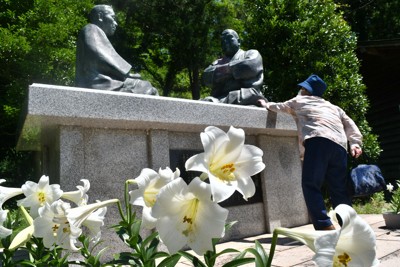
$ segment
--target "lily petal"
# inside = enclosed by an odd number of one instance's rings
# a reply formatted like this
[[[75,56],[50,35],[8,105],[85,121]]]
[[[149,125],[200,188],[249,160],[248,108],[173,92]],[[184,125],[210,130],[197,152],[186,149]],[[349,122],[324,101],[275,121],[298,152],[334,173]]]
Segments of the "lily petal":
[[[175,179],[161,189],[157,201],[153,207],[152,212],[153,217],[157,218],[156,226],[162,240],[167,247],[170,253],[175,253],[186,244],[190,246],[197,254],[202,255],[207,251],[212,249],[212,238],[218,238],[224,236],[225,222],[229,211],[221,207],[216,203],[211,201],[211,190],[210,185],[201,181],[197,176],[188,186],[181,178]]]
[[[317,265],[321,267],[330,266],[346,266],[351,267],[366,266],[370,266],[374,267],[379,265],[379,261],[376,257],[376,239],[374,231],[371,228],[361,217],[359,217],[353,208],[347,205],[342,204],[337,206],[332,214],[332,219],[342,224],[341,230],[325,231],[319,231],[301,230],[282,228],[274,229],[278,233],[293,238],[305,244],[316,253],[313,259]]]
[[[376,257],[376,237],[372,228],[359,216],[357,214],[353,208],[347,205],[342,205],[337,206],[332,214],[334,220],[338,221],[337,217],[340,217],[342,224],[340,235],[336,248],[336,252],[334,258],[335,262],[340,256],[347,255],[348,266],[379,266],[379,261]]]
[[[12,234],[12,230],[4,227],[3,224],[7,218],[7,216],[8,210],[0,210],[0,238],[4,238]]]
[[[236,190],[241,193],[246,200],[254,195],[255,191],[255,186],[251,176],[263,170],[266,166],[262,161],[262,150],[254,146],[244,144],[245,136],[244,130],[231,127],[227,133],[216,127],[209,126],[201,134],[201,138],[204,149],[204,153],[200,153],[189,158],[185,164],[186,170],[196,171],[200,171],[207,174],[212,188],[212,194],[214,202],[220,202],[225,200],[231,196]]]
[[[274,230],[275,233],[286,236],[296,240],[299,241],[307,246],[312,250],[316,252],[315,240],[318,238],[327,234],[327,231],[302,230],[300,229],[291,229],[287,228],[279,227]]]
[[[81,181],[83,184],[83,186],[77,186],[78,190],[69,192],[64,192],[61,197],[63,198],[71,201],[78,205],[78,206],[85,205],[88,203],[88,197],[87,193],[90,188],[90,184],[89,180],[85,179],[81,179]]]
[[[196,171],[207,173],[208,173],[208,169],[206,164],[204,164],[206,161],[205,154],[204,152],[199,154],[198,154],[191,157],[185,162],[185,167],[187,170]]]
[[[22,205],[20,208],[29,226],[25,228],[16,235],[12,241],[9,247],[10,250],[14,250],[20,247],[30,240],[34,232],[33,219]]]
[[[238,166],[237,171],[239,175],[239,177],[246,175],[252,176],[260,172],[265,168],[265,164],[262,161],[263,151],[257,147],[255,146],[245,145],[242,149],[241,153],[239,157],[236,161],[236,165]]]
[[[90,236],[92,242],[97,242],[100,240],[101,236],[101,227],[104,226],[104,221],[107,210],[107,207],[103,207],[98,209],[91,214],[89,216],[87,219],[83,221],[82,225],[89,229]]]
[[[33,236],[43,238],[43,243],[45,247],[50,249],[54,248],[56,241],[56,233],[58,228],[60,224],[52,221],[55,216],[54,212],[51,209],[51,207],[47,202],[43,207],[39,209],[39,216],[33,220],[34,229]]]
[[[328,231],[331,233],[328,233],[317,238],[315,242],[315,250],[317,253],[313,258],[314,262],[319,266],[341,266],[339,265],[335,265],[333,264],[334,256],[336,253],[336,248],[340,235],[340,231],[336,230],[334,231]]]
[[[75,227],[80,228],[83,222],[96,210],[104,207],[111,204],[119,202],[119,200],[117,199],[112,199],[104,201],[90,204],[78,207],[73,208],[66,210],[66,216],[70,225]]]
[[[205,158],[209,158],[218,151],[215,149],[219,147],[224,143],[230,140],[224,131],[216,127],[212,126],[209,126],[205,128],[204,132],[200,133],[200,137],[205,151]]]
[[[212,196],[213,200],[217,203],[221,202],[227,199],[231,196],[233,195],[237,188],[237,181],[235,181],[231,182],[230,186],[228,186],[222,182],[221,181],[220,179],[216,178],[212,175],[210,175],[209,177],[211,188],[212,186]],[[250,196],[245,196],[247,200],[247,197],[251,197],[252,195]]]
[[[63,192],[58,184],[54,184],[50,185],[48,176],[43,175],[40,179],[38,183],[32,182],[33,181],[28,181],[22,186],[22,190],[26,197],[18,201],[18,205],[21,205],[25,207],[30,207],[30,213],[33,218],[35,218],[39,215],[38,211],[40,207],[43,207],[46,203],[50,204],[58,200],[62,196]]]
[[[15,236],[10,245],[9,250],[14,250],[22,246],[31,239],[32,236],[34,231],[34,227],[35,226],[31,225],[27,227],[26,227]]]
[[[12,188],[0,186],[0,209],[2,209],[3,204],[8,200],[18,195],[23,194],[23,192],[21,188]],[[0,180],[0,184],[5,182],[7,180],[1,179]]]
[[[169,167],[163,169],[159,169],[158,173],[151,169],[146,168],[141,171],[140,175],[136,178],[134,180],[138,186],[138,188],[129,192],[130,198],[130,203],[133,205],[143,206],[143,211],[142,222],[141,227],[144,228],[151,229],[155,227],[155,223],[156,219],[152,217],[151,212],[152,208],[156,202],[160,189],[173,180],[180,176],[180,172],[178,168],[174,173]]]
[[[157,219],[152,216],[152,208],[147,207],[143,207],[142,214],[142,222],[141,227],[143,227],[147,229],[152,229],[156,227],[156,225]]]
[[[255,185],[251,177],[243,177],[240,179],[238,179],[237,184],[238,182],[237,191],[240,192],[242,194],[244,199],[246,200],[254,195],[256,190]]]

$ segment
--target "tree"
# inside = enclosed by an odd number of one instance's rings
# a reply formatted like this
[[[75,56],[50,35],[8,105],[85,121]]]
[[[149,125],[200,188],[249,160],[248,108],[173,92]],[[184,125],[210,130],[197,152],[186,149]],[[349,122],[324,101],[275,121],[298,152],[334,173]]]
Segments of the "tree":
[[[297,93],[297,83],[304,80],[312,73],[320,75],[328,83],[328,89],[324,96],[333,103],[343,108],[358,125],[364,136],[364,149],[370,157],[375,158],[379,155],[380,151],[376,136],[371,134],[371,130],[365,117],[369,104],[359,70],[360,65],[355,53],[357,42],[356,36],[345,21],[332,0],[253,0],[246,3],[249,7],[249,22],[245,25],[252,25],[246,29],[254,47],[258,49],[264,58],[265,83],[265,95],[271,100],[282,101],[292,97]]]
[[[46,83],[64,85],[72,85],[74,78],[75,54],[75,42],[78,32],[83,25],[87,23],[86,16],[93,5],[93,0],[78,1],[70,0],[49,1],[45,0],[0,0],[0,64],[2,68],[0,75],[0,132],[1,139],[0,144],[0,167],[1,177],[6,179],[11,175],[9,166],[17,166],[13,160],[20,162],[29,160],[21,154],[15,151],[17,126],[21,110],[25,100],[27,87],[33,83]],[[15,173],[15,179],[23,180],[29,177],[20,177]]]
[[[164,95],[182,96],[189,91],[193,99],[198,99],[205,90],[200,88],[200,72],[221,53],[220,34],[227,27],[237,31],[243,40],[242,47],[259,49],[264,59],[266,94],[271,100],[283,100],[294,95],[295,84],[313,72],[320,74],[330,84],[327,96],[331,101],[343,107],[359,125],[365,136],[367,153],[374,158],[379,152],[375,136],[371,135],[364,115],[368,105],[359,71],[359,64],[355,55],[356,39],[332,0],[174,0],[110,0],[118,16],[120,25],[112,41],[117,51],[158,88],[163,90]],[[88,21],[87,16],[94,4],[107,3],[109,1],[81,0],[0,0],[0,63],[2,67],[0,74],[0,176],[7,179],[11,174],[3,175],[8,166],[17,166],[12,160],[23,161],[21,155],[15,152],[17,124],[29,84],[38,83],[73,85],[74,75],[76,40],[79,31]],[[374,36],[380,36],[379,31],[390,33],[388,26],[395,25],[394,37],[399,28],[399,21],[392,8],[398,8],[398,1],[385,0],[368,2],[364,1],[336,0],[341,3],[339,7],[348,18],[365,9],[371,14],[366,32],[373,28]],[[368,3],[356,10],[354,3]],[[383,21],[378,20],[382,14],[386,14]]]
[[[126,14],[122,22],[125,33],[125,47],[118,51],[125,51],[125,55],[132,62],[138,62],[138,69],[142,68],[151,75],[158,85],[162,88],[164,96],[169,96],[174,90],[188,90],[177,82],[177,78],[189,81],[186,86],[190,88],[193,100],[200,98],[200,74],[203,68],[211,61],[211,55],[220,50],[219,35],[225,27],[233,27],[242,29],[241,21],[236,19],[238,9],[235,5],[240,5],[243,1],[189,0],[150,0],[146,1],[132,0],[126,7]],[[127,40],[135,40],[135,44],[126,44]]]
[[[357,34],[359,41],[400,38],[400,19],[398,12],[400,9],[400,1],[386,0],[336,0],[335,2],[338,4],[340,9],[343,10],[345,19]]]

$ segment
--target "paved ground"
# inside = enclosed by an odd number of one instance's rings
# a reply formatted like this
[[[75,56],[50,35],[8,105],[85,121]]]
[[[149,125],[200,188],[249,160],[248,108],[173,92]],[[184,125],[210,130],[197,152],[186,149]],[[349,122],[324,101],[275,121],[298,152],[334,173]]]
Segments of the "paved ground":
[[[400,266],[400,229],[394,230],[386,229],[382,215],[359,215],[362,217],[369,223],[376,233],[377,241],[377,255],[381,262],[380,267],[396,267]],[[272,266],[277,267],[300,267],[315,266],[311,260],[314,254],[314,252],[304,245],[292,239],[279,237],[275,255],[272,262]],[[254,247],[254,240],[258,240],[268,252],[269,251],[272,234],[265,234],[259,236],[251,237],[235,241],[228,242],[217,245],[217,251],[221,251],[226,248],[235,248],[241,251],[250,247]],[[233,254],[218,258],[217,266],[223,266],[223,264],[228,262],[234,256]],[[191,266],[193,265],[182,260],[178,266],[183,267]],[[306,225],[297,228],[306,228],[313,229],[311,225]],[[254,264],[245,265],[245,267],[255,266]]]

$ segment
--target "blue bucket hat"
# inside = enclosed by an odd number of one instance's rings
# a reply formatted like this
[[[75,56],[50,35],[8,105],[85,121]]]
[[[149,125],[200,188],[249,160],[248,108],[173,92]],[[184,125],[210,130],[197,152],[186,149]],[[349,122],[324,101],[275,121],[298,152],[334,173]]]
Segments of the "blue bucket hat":
[[[304,81],[298,84],[300,86],[306,89],[311,95],[321,97],[325,91],[327,87],[326,83],[318,76],[314,74],[313,74],[310,76]]]

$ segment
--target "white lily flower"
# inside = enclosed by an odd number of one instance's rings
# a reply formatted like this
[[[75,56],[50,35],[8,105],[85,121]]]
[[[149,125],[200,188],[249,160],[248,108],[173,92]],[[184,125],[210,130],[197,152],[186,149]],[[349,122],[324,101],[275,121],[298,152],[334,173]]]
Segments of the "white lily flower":
[[[103,207],[96,210],[91,214],[89,216],[86,220],[83,221],[82,225],[89,229],[90,236],[92,242],[97,242],[100,240],[101,236],[101,228],[104,224],[104,221],[107,210],[107,207]]]
[[[45,202],[45,206],[39,209],[39,216],[34,221],[34,236],[43,238],[43,242],[46,248],[52,249],[56,246],[59,246],[63,248],[68,250],[77,251],[78,249],[75,245],[77,239],[81,233],[81,229],[71,226],[66,216],[66,211],[71,209],[70,204],[62,201],[63,200],[59,200],[50,205]]]
[[[151,210],[154,205],[156,201],[157,196],[161,188],[173,180],[179,177],[181,172],[177,168],[174,173],[168,166],[164,169],[159,169],[158,173],[151,169],[147,168],[143,169],[138,177],[134,181],[138,184],[138,189],[129,192],[130,198],[130,203],[133,205],[143,206],[142,217],[142,227],[149,229],[155,228],[156,220],[151,214]]]
[[[23,193],[22,189],[20,188],[12,188],[0,186],[0,209],[2,209],[3,204],[8,200],[14,197]],[[0,179],[0,184],[5,182],[7,180],[3,179]]]
[[[219,238],[224,236],[225,232],[225,224],[228,214],[228,210],[221,207],[216,203],[211,200],[211,190],[210,185],[200,180],[197,176],[188,186],[181,177],[172,181],[162,188],[159,193],[158,198],[152,210],[152,214],[157,220],[156,226],[162,240],[171,254],[175,253],[186,244],[190,246],[198,255],[202,255],[207,251],[213,249],[212,242],[212,238]]]
[[[12,234],[12,230],[4,227],[3,224],[6,221],[7,217],[8,210],[0,210],[0,239],[3,238],[4,238]]]
[[[22,190],[26,197],[23,199],[18,201],[18,205],[21,205],[25,207],[30,207],[30,213],[33,218],[35,218],[39,215],[38,208],[43,207],[46,203],[50,204],[59,199],[63,193],[58,184],[54,184],[50,185],[48,176],[43,175],[40,179],[38,183],[32,182],[33,181],[28,181],[22,186]]]
[[[47,202],[44,207],[39,209],[39,216],[34,221],[34,236],[43,238],[44,245],[48,248],[52,248],[55,246],[59,246],[65,249],[75,251],[79,250],[75,245],[79,236],[81,235],[82,231],[81,227],[85,222],[96,210],[101,209],[99,213],[105,213],[102,209],[109,204],[118,202],[118,199],[114,199],[106,201],[99,202],[74,208],[71,208],[69,203],[63,202],[61,199],[55,202],[50,206]],[[86,223],[89,225],[91,231],[100,231],[100,227],[96,228],[90,221]],[[95,236],[99,236],[98,232],[92,234]],[[99,214],[96,215],[100,218]]]
[[[387,190],[390,192],[392,192],[394,188],[394,186],[390,183],[388,183],[387,186]]]
[[[376,238],[373,230],[362,218],[358,216],[354,209],[347,205],[343,204],[337,206],[332,214],[332,219],[339,221],[342,226],[340,230],[324,231],[310,231],[282,228],[275,229],[276,233],[290,237],[299,241],[306,245],[316,253],[313,259],[318,267],[326,267],[330,266],[337,267],[343,266],[350,267],[374,267],[379,265],[379,261],[376,257]]]
[[[257,174],[266,167],[262,160],[263,151],[256,146],[244,144],[245,136],[244,130],[231,127],[227,133],[218,128],[213,126],[208,126],[200,135],[204,149],[204,153],[197,154],[186,161],[185,166],[187,170],[198,171],[204,173],[208,176],[212,190],[213,200],[216,202],[220,202],[230,197],[236,190],[240,192],[245,200],[254,195],[255,191],[255,186],[251,176]]]
[[[324,247],[324,253],[315,253],[314,261],[322,266],[328,262],[334,266],[369,266],[373,267],[379,265],[379,261],[376,257],[376,236],[373,230],[362,218],[358,216],[355,210],[351,207],[347,205],[341,204],[336,207],[332,214],[332,219],[338,221],[340,217],[340,223],[342,227],[340,230],[340,235],[337,242],[336,248],[332,248]],[[333,256],[333,261],[326,261]],[[315,242],[318,244],[319,240]]]
[[[34,232],[33,218],[32,218],[23,206],[19,206],[25,218],[28,223],[28,226],[17,234],[12,241],[9,247],[10,250],[14,250],[20,247],[30,240]]]
[[[86,225],[89,229],[91,233],[95,238],[100,237],[100,228],[103,224],[104,216],[107,210],[105,207],[111,204],[119,202],[119,199],[110,199],[112,200],[101,201],[94,203],[70,209],[66,211],[66,216],[71,227],[75,229],[80,229],[82,225]]]
[[[88,202],[88,197],[87,193],[90,188],[90,184],[89,180],[85,179],[81,179],[83,186],[77,185],[78,190],[69,192],[64,192],[61,197],[61,198],[69,200],[73,202],[79,206],[84,205],[86,205]]]

